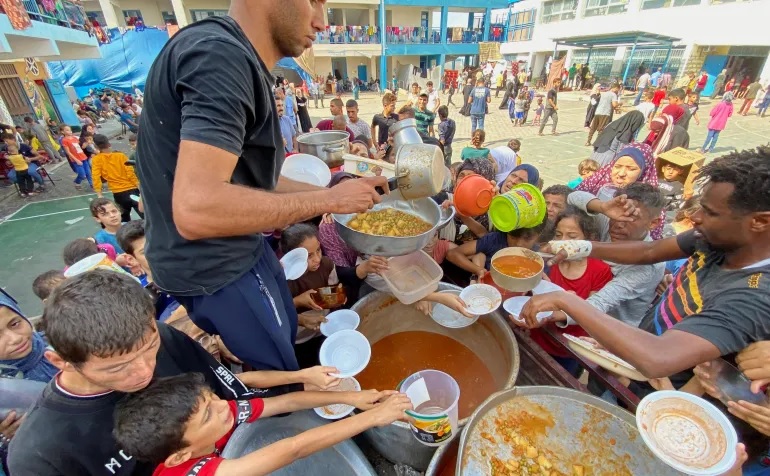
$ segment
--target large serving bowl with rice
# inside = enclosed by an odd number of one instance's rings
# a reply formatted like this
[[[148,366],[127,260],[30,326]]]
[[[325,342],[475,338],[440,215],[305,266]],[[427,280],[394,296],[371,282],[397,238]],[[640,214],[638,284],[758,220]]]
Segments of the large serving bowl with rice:
[[[405,255],[420,250],[428,244],[436,231],[450,222],[454,216],[454,209],[444,210],[431,198],[424,198],[405,201],[399,191],[394,191],[384,198],[381,203],[375,205],[371,211],[375,212],[393,209],[416,217],[426,222],[431,226],[426,231],[412,236],[386,236],[355,230],[348,225],[357,218],[357,214],[332,214],[339,236],[350,246],[362,254],[388,257]]]

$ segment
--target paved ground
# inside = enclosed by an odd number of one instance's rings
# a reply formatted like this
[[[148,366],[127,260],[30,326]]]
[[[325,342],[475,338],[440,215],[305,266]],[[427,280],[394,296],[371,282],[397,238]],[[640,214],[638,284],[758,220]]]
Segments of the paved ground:
[[[30,199],[20,199],[12,186],[0,188],[0,284],[20,300],[23,310],[34,316],[42,310],[40,304],[31,292],[31,283],[35,276],[49,269],[62,268],[61,251],[66,243],[74,238],[92,236],[98,230],[87,209],[88,203],[94,196],[75,190],[72,184],[74,174],[66,164],[58,164],[47,168],[55,181],[55,186],[48,186],[49,192]],[[561,93],[560,98],[558,136],[537,136],[537,128],[532,126],[513,128],[505,112],[497,109],[500,99],[493,99],[485,126],[488,146],[502,145],[512,138],[519,138],[522,142],[522,154],[526,162],[535,164],[540,170],[546,185],[566,182],[577,176],[577,163],[590,155],[590,148],[584,146],[586,133],[582,127],[587,95],[583,93]],[[728,123],[726,131],[721,134],[716,152],[709,157],[715,157],[738,148],[747,148],[768,142],[770,118],[761,119],[754,115],[749,117],[734,116]],[[704,100],[701,109],[701,126],[691,122],[690,129],[692,150],[705,141],[707,114],[714,103]],[[457,114],[457,107],[450,106],[450,116],[457,121],[458,128],[455,147],[459,161],[459,150],[470,138],[470,119]],[[381,110],[380,96],[367,92],[360,97],[360,116],[370,124],[373,115]],[[115,138],[121,131],[116,120],[105,124],[99,131]],[[330,115],[327,101],[324,109],[309,108],[313,123]],[[113,140],[114,149],[129,153],[127,137]],[[78,217],[84,218],[75,224],[66,223]],[[453,98],[454,102],[460,103],[461,95]],[[633,97],[627,96],[625,102],[630,103]],[[342,100],[350,99],[351,95],[345,95]]]

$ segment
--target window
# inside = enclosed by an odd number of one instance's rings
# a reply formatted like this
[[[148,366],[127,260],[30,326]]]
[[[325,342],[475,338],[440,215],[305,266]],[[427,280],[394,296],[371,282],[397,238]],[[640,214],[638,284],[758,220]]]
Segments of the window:
[[[585,8],[584,16],[588,17],[595,16],[599,16],[622,13],[626,11],[627,9],[628,0],[587,0]]]
[[[193,20],[193,22],[202,20],[209,17],[214,16],[224,16],[228,14],[228,10],[190,10]]]
[[[106,27],[106,21],[104,17],[103,12],[99,10],[100,11],[86,11],[86,15],[89,19],[94,20],[98,22],[100,26],[105,27]]]
[[[701,0],[643,0],[641,8],[642,10],[662,8],[688,6],[701,4]]]
[[[163,11],[161,13],[164,24],[177,24],[176,16],[173,12]]]
[[[577,0],[554,0],[543,3],[542,23],[549,23],[566,20],[571,20],[575,18],[576,14]]]
[[[124,10],[122,11],[124,19],[128,19],[133,18],[138,19],[142,18],[142,16],[140,10]]]

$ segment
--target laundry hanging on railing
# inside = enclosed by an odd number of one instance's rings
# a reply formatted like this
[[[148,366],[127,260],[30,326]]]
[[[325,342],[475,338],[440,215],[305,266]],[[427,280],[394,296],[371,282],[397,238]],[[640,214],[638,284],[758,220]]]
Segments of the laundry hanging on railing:
[[[32,26],[30,17],[24,5],[21,0],[0,0],[0,4],[8,17],[12,27],[16,30],[24,30]]]

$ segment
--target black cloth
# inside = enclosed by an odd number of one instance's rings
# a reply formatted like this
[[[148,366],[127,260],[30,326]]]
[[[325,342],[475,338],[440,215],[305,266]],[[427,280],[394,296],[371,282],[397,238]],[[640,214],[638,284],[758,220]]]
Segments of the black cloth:
[[[308,97],[297,97],[296,99],[298,111],[298,115],[301,129],[303,133],[309,132],[312,127],[312,123],[309,114],[307,106],[308,106]]]
[[[372,127],[378,127],[377,132],[377,146],[387,143],[389,127],[394,124],[398,121],[398,114],[392,113],[387,118],[381,113],[379,114],[375,114],[372,121]]]
[[[552,102],[554,106],[558,106],[558,93],[556,89],[552,87],[547,93],[546,98],[545,109],[553,109],[553,106],[551,104]]]
[[[65,395],[52,380],[28,415],[24,424],[12,439],[9,455],[9,467],[13,476],[100,476],[104,475],[137,476],[151,475],[155,466],[140,463],[120,449],[112,436],[114,407],[124,394],[119,392],[112,392],[101,396],[78,398]],[[154,378],[173,376],[188,372],[202,373],[213,392],[221,398],[228,400],[266,396],[266,392],[250,390],[234,375],[217,361],[203,348],[183,333],[164,324],[157,323],[161,341],[157,356]]]
[[[596,110],[602,93],[598,93],[590,96],[584,123],[584,127],[590,127],[591,124],[595,115]]]
[[[676,125],[682,127],[686,131],[688,130],[690,121],[694,112],[687,104],[682,104],[681,106],[684,111],[684,113],[681,117],[676,123]],[[697,108],[694,110],[697,111]]]
[[[161,288],[175,295],[194,296],[213,293],[231,283],[254,267],[262,252],[262,234],[188,241],[180,235],[173,221],[171,201],[180,140],[203,143],[239,156],[231,183],[271,191],[276,185],[284,159],[283,141],[272,91],[272,76],[241,29],[231,17],[208,17],[181,30],[166,43],[149,71],[145,91],[145,107],[140,121],[145,124],[139,137],[136,158],[143,199],[146,205],[147,258],[151,265],[154,282]]]
[[[673,128],[669,144],[667,148],[660,153],[665,152],[678,147],[689,148],[689,134],[687,130],[677,124]]]
[[[634,110],[624,115],[617,120],[607,125],[597,138],[593,145],[595,152],[603,153],[608,151],[614,139],[617,139],[619,143],[624,144],[632,143],[635,133],[645,124],[645,119],[644,114],[639,111]]]
[[[508,108],[508,101],[514,94],[514,81],[509,81],[506,85],[506,91],[504,96],[498,108],[502,110]]]
[[[659,182],[658,187],[660,192],[664,197],[666,201],[666,210],[671,211],[679,209],[684,201],[684,185],[679,180],[669,181],[662,179]]]
[[[471,105],[468,102],[470,95],[474,88],[474,87],[470,85],[466,85],[463,89],[463,105],[459,111],[460,114],[466,116],[470,116],[470,109]]]
[[[131,189],[125,191],[113,193],[113,199],[121,211],[121,221],[125,223],[131,220],[131,212],[132,207],[142,219],[145,215],[139,211],[138,204],[131,197],[131,195],[139,195],[139,189]]]

